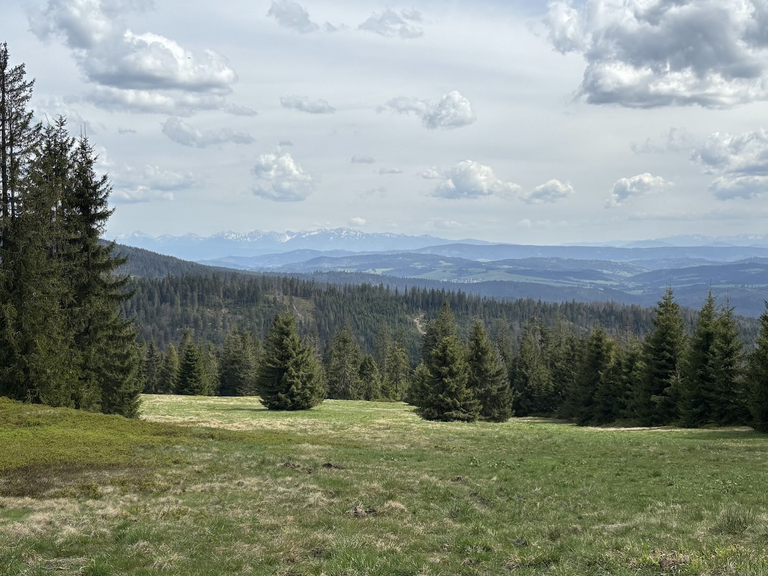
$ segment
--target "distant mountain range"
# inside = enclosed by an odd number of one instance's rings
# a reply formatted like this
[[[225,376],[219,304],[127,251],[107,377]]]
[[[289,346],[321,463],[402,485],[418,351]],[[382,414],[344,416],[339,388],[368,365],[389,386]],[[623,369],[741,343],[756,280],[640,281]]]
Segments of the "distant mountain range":
[[[300,250],[330,251],[343,250],[354,252],[383,251],[400,250],[404,251],[456,242],[426,235],[420,236],[412,236],[389,233],[368,233],[346,228],[293,232],[273,232],[255,231],[247,233],[223,232],[207,237],[190,234],[179,236],[166,235],[154,237],[138,232],[127,235],[122,235],[115,238],[118,243],[188,260],[199,261],[227,257],[249,257]],[[483,245],[489,243],[470,239],[462,242],[472,245]]]
[[[757,316],[764,310],[763,302],[768,296],[768,244],[765,237],[740,237],[744,245],[721,242],[716,245],[692,245],[701,237],[680,237],[621,246],[547,246],[496,244],[470,240],[459,242],[428,236],[410,236],[394,234],[371,234],[343,229],[280,233],[256,232],[245,234],[223,233],[208,237],[190,235],[178,237],[166,236],[155,238],[137,233],[121,239],[122,243],[196,262],[169,262],[156,267],[150,263],[144,270],[133,269],[130,273],[140,275],[163,275],[183,265],[191,273],[214,268],[309,277],[331,283],[381,282],[393,287],[422,286],[448,289],[505,299],[528,297],[551,301],[611,301],[649,306],[655,304],[667,284],[671,284],[680,303],[698,309],[710,288],[721,298],[727,296],[740,315]],[[145,252],[133,249],[133,264],[144,263]],[[689,245],[672,245],[671,240]]]

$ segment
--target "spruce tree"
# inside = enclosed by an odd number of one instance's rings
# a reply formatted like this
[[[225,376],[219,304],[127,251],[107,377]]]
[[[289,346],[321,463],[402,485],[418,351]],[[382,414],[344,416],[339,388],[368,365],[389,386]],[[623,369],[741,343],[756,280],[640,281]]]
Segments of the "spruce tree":
[[[159,378],[159,387],[158,392],[162,394],[169,394],[174,393],[178,379],[179,367],[179,356],[173,343],[169,344],[163,357],[162,365]]]
[[[615,412],[611,401],[614,382],[614,373],[611,369],[613,362],[613,342],[609,340],[603,328],[598,326],[591,333],[585,344],[584,353],[578,368],[572,402],[574,417],[577,425],[599,424],[611,421]]]
[[[749,404],[752,415],[754,428],[762,432],[768,432],[768,300],[765,304],[766,309],[760,317],[760,329],[755,350],[750,354],[747,375],[749,390]]]
[[[445,300],[441,306],[436,318],[429,322],[422,340],[422,344],[421,355],[422,361],[428,364],[430,361],[432,352],[445,337],[457,335],[457,331],[456,324],[453,313],[447,300]]]
[[[407,397],[411,381],[411,365],[404,344],[399,340],[395,340],[390,343],[385,362],[386,368],[383,376],[382,389],[382,394],[384,398],[391,400],[402,400]]]
[[[161,390],[160,382],[163,358],[157,346],[154,338],[152,338],[146,348],[143,366],[143,379],[144,381],[143,392],[147,394],[158,394]]]
[[[326,371],[327,379],[327,397],[335,399],[357,400],[362,397],[361,382],[359,376],[360,367],[362,360],[362,354],[349,329],[346,327],[336,334],[330,346],[328,362]]]
[[[205,368],[202,354],[198,346],[191,342],[184,346],[176,382],[175,394],[182,395],[206,395],[208,391],[208,386],[206,380]]]
[[[547,361],[544,354],[545,331],[538,320],[533,320],[526,323],[518,352],[513,358],[510,372],[515,398],[514,409],[519,416],[528,416],[534,414],[545,414],[554,412],[557,407],[555,399],[555,388]]]
[[[684,359],[681,381],[680,410],[682,424],[687,427],[697,427],[712,422],[712,405],[715,395],[716,381],[716,374],[714,368],[714,351],[717,329],[717,314],[714,296],[711,289],[699,314],[698,319]]]
[[[462,344],[458,337],[454,335],[450,335],[443,338],[433,350],[427,367],[429,372],[428,387],[427,394],[418,410],[420,416],[428,420],[451,421],[476,421],[480,411],[480,404],[468,386],[469,372],[465,357],[466,353]]]
[[[361,386],[362,399],[370,401],[377,400],[381,397],[381,376],[375,361],[372,355],[365,355],[360,364],[358,376]]]
[[[676,420],[678,413],[678,390],[674,383],[678,382],[685,350],[685,329],[679,306],[674,300],[673,289],[668,286],[662,298],[657,305],[653,331],[645,340],[642,353],[643,367],[635,395],[631,403],[634,415],[641,424],[647,426],[668,424]]]
[[[223,396],[231,396],[244,395],[253,389],[253,381],[255,377],[256,363],[255,353],[252,340],[247,333],[242,333],[235,327],[228,335],[225,340],[219,366],[219,394]]]
[[[322,402],[325,393],[320,366],[311,348],[300,341],[296,328],[295,318],[291,314],[277,315],[266,338],[264,355],[260,364],[256,381],[256,388],[263,404],[270,410],[302,410],[309,409]]]
[[[719,310],[715,326],[715,339],[713,345],[712,369],[714,378],[714,387],[712,392],[710,418],[712,422],[721,425],[743,424],[747,422],[749,415],[747,397],[743,375],[745,362],[743,348],[739,333],[730,303],[726,302]]]
[[[485,420],[496,422],[504,422],[512,416],[512,395],[509,382],[506,376],[504,368],[488,337],[481,320],[476,319],[469,335],[467,356],[468,372],[468,386],[473,392],[480,405],[480,417]]]

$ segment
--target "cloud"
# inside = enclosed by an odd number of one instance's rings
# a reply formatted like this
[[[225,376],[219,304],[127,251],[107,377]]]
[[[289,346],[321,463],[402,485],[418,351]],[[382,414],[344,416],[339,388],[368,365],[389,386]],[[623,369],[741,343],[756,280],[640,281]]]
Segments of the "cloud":
[[[644,154],[665,154],[669,152],[680,152],[690,150],[696,146],[696,139],[688,133],[685,128],[679,128],[671,127],[664,137],[663,142],[654,141],[649,138],[644,143],[632,143],[630,146],[634,153],[639,155]]]
[[[122,101],[122,108],[134,111],[168,113],[170,105],[168,101],[183,100],[177,108],[200,109],[190,105],[190,97],[206,102],[205,108],[223,109],[227,107],[225,97],[232,92],[232,85],[238,81],[237,75],[222,55],[210,50],[194,53],[184,48],[172,39],[153,33],[136,33],[129,29],[122,18],[126,12],[150,8],[151,3],[143,1],[96,0],[48,0],[44,8],[30,13],[29,19],[31,31],[42,40],[61,39],[72,52],[79,68],[88,81],[108,91],[104,94],[97,91],[90,96],[93,102],[109,109],[110,99],[114,108]],[[148,94],[159,97],[159,110],[151,106],[153,100]],[[241,113],[248,109],[230,106],[230,113]],[[129,92],[122,97],[109,91]],[[135,108],[129,105],[132,101],[138,104]]]
[[[423,126],[429,129],[452,129],[470,125],[476,121],[476,115],[469,100],[464,97],[456,90],[442,96],[440,101],[436,103],[409,97],[398,97],[388,101],[383,105],[377,108],[378,112],[388,111],[403,114],[413,113],[421,119]]]
[[[763,0],[734,0],[728,3],[717,0],[588,0],[577,3],[570,0],[553,0],[544,23],[549,27],[549,39],[556,50],[562,53],[574,52],[583,55],[587,63],[577,95],[592,104],[616,104],[627,107],[642,108],[677,105],[697,105],[713,108],[723,108],[768,98],[768,60],[765,55],[768,44],[768,4]]]
[[[180,172],[164,169],[158,166],[147,164],[139,171],[126,165],[115,167],[108,172],[113,183],[113,192],[109,198],[114,202],[120,204],[129,204],[142,203],[161,200],[169,201],[174,199],[174,192],[188,189],[194,187],[198,181],[198,177],[190,172]],[[109,162],[105,159],[101,166],[110,166]]]
[[[745,199],[750,199],[765,195],[768,191],[768,176],[736,176],[728,175],[716,179],[710,184],[709,189],[718,200],[730,200],[738,198]]]
[[[724,172],[742,174],[752,174],[756,173],[768,175],[768,135],[763,128],[737,136],[733,136],[727,133],[712,133],[702,145],[694,149],[691,155],[691,159],[702,166],[707,174],[716,174]]]
[[[491,168],[474,161],[466,160],[459,163],[445,172],[444,179],[433,191],[432,196],[453,200],[460,199],[475,199],[493,196],[507,196],[519,191],[520,187],[516,184],[509,182],[504,182],[495,176]]]
[[[300,33],[305,34],[318,31],[320,26],[311,20],[307,9],[303,6],[291,0],[282,0],[278,1],[273,1],[267,15],[273,17],[281,27],[292,29]]]
[[[131,189],[123,188],[115,189],[110,196],[110,201],[116,204],[131,204],[146,203],[156,201],[170,201],[174,200],[174,193],[168,192],[153,190],[145,186],[137,186]]]
[[[377,161],[372,157],[367,155],[353,155],[351,159],[351,163],[358,164],[372,164]]]
[[[84,96],[84,100],[102,109],[109,111],[123,111],[137,113],[150,113],[180,116],[190,116],[200,111],[213,110],[220,110],[232,113],[235,109],[240,110],[240,108],[232,108],[224,97],[211,94],[176,93],[148,90],[126,90],[109,87],[99,86]],[[251,115],[256,115],[255,111],[251,111]]]
[[[296,110],[312,114],[331,114],[335,113],[335,108],[330,105],[327,101],[321,99],[311,100],[305,96],[286,96],[288,97],[280,97],[281,107]]]
[[[383,167],[379,169],[378,173],[381,175],[393,175],[402,174],[403,170],[399,168],[395,167]]]
[[[299,164],[287,153],[276,152],[261,155],[257,161],[252,171],[257,181],[252,190],[255,195],[274,201],[283,202],[299,202],[307,199],[315,189],[315,181],[313,177],[305,172]]]
[[[423,170],[419,175],[424,179],[444,179],[444,172],[436,167],[430,167]]]
[[[137,131],[133,129],[125,128],[120,127],[122,128],[118,128],[118,134],[122,135],[135,134],[137,133]]]
[[[163,126],[163,133],[174,142],[186,146],[201,148],[205,148],[210,146],[228,143],[241,144],[251,144],[256,140],[247,132],[233,130],[228,128],[216,130],[208,130],[202,131],[190,125],[177,117],[172,117],[167,119]]]
[[[555,203],[572,195],[575,193],[573,187],[568,183],[563,183],[558,180],[553,179],[535,188],[530,192],[520,196],[521,200],[528,204]]]
[[[621,178],[614,184],[610,198],[606,200],[606,208],[615,208],[620,206],[626,201],[631,198],[641,196],[660,191],[672,185],[667,182],[661,177],[656,177],[647,172],[630,178]]]
[[[365,218],[359,217],[353,217],[349,219],[349,224],[352,226],[360,227],[365,226],[367,222]]]
[[[398,37],[402,39],[414,39],[422,37],[425,30],[416,24],[423,23],[423,18],[420,12],[414,9],[409,11],[405,10],[398,12],[390,8],[386,8],[381,14],[376,13],[372,14],[369,18],[358,26],[358,29],[378,34],[385,37]]]
[[[284,139],[279,141],[279,146],[293,146],[294,144],[292,140],[288,139]]]
[[[764,195],[768,190],[768,135],[765,130],[760,129],[737,136],[724,133],[715,133],[709,136],[703,144],[692,151],[691,160],[702,167],[704,173],[719,176],[709,185],[709,190],[718,200],[751,199]]]

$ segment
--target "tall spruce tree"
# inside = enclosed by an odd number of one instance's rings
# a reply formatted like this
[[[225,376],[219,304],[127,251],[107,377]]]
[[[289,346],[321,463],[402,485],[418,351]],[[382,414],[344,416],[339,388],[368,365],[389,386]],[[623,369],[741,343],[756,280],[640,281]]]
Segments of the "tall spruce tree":
[[[361,386],[362,399],[370,401],[377,400],[381,397],[381,376],[373,356],[371,355],[365,355],[360,364],[358,376]]]
[[[352,336],[349,328],[345,327],[336,334],[330,346],[328,362],[326,370],[327,388],[327,397],[335,399],[356,400],[362,398],[362,386],[359,375],[360,367],[362,360],[362,352]]]
[[[236,327],[226,336],[219,365],[219,394],[223,396],[231,396],[244,395],[253,390],[256,367],[256,355],[250,334],[242,333]]]
[[[579,364],[572,401],[574,417],[577,425],[598,424],[609,422],[613,416],[614,412],[611,402],[611,395],[614,383],[613,362],[613,344],[602,327],[598,326],[592,332],[586,341],[583,356]]]
[[[485,420],[496,422],[503,422],[509,419],[513,414],[512,401],[512,393],[505,369],[498,355],[490,341],[481,320],[476,319],[470,332],[467,349],[468,379],[468,386],[480,404],[480,417]]]
[[[205,367],[204,362],[200,348],[193,341],[184,346],[183,350],[183,354],[180,360],[179,370],[176,382],[175,393],[181,395],[206,395],[208,392],[208,384],[206,380]]]
[[[510,373],[515,399],[515,413],[521,416],[552,413],[557,408],[555,387],[546,357],[544,348],[546,339],[545,332],[539,321],[534,319],[526,323],[518,352],[513,358]]]
[[[137,333],[132,320],[122,317],[120,305],[131,296],[126,289],[129,277],[116,275],[116,269],[127,261],[114,254],[115,243],[105,244],[100,240],[112,211],[107,204],[111,189],[106,175],[97,176],[95,170],[96,155],[87,137],[83,136],[77,142],[73,155],[72,184],[62,201],[62,210],[68,245],[65,276],[71,284],[73,299],[69,308],[72,322],[74,344],[81,357],[80,375],[81,387],[89,395],[94,386],[99,387],[101,412],[112,414],[121,414],[128,417],[137,415],[142,383],[140,377],[141,349],[137,342]]]
[[[744,379],[745,365],[743,346],[730,302],[727,302],[719,309],[715,326],[715,338],[712,351],[712,369],[714,377],[714,387],[712,391],[710,421],[721,425],[744,424],[748,421],[749,415],[747,396]]]
[[[409,392],[411,381],[411,366],[407,351],[402,341],[397,339],[390,343],[387,353],[382,385],[382,395],[385,399],[392,400],[402,400],[406,398]]]
[[[466,352],[459,338],[455,335],[450,335],[443,338],[432,351],[427,369],[429,373],[427,394],[417,412],[426,420],[453,421],[474,421],[478,418],[481,406],[468,386],[469,378],[469,372],[466,360]]]
[[[747,375],[749,394],[749,404],[752,415],[754,428],[762,432],[768,432],[768,301],[765,301],[765,310],[760,317],[760,329],[755,350],[750,354]]]
[[[421,357],[423,362],[429,364],[432,352],[439,344],[443,338],[456,335],[457,331],[455,319],[450,307],[449,303],[446,299],[441,306],[436,318],[429,322],[422,340]]]
[[[154,338],[152,338],[146,348],[143,366],[143,374],[144,384],[143,391],[147,394],[158,394],[161,390],[160,382],[163,358],[158,348]]]
[[[309,409],[321,403],[325,395],[324,385],[320,366],[311,348],[300,340],[296,328],[295,318],[288,313],[276,317],[265,341],[264,355],[259,367],[256,383],[257,390],[263,404],[270,410],[302,410]]]
[[[179,367],[179,358],[176,347],[172,343],[169,344],[163,357],[162,365],[159,378],[159,387],[158,392],[162,394],[170,394],[174,392],[176,388],[176,383],[178,379]]]
[[[641,372],[639,382],[631,405],[634,416],[642,424],[648,426],[670,424],[678,418],[678,388],[675,384],[679,379],[685,347],[685,329],[679,306],[675,301],[672,288],[668,285],[662,298],[657,305],[653,331],[644,341],[642,354],[643,368]]]
[[[717,311],[714,297],[711,289],[700,311],[693,334],[685,354],[681,380],[680,408],[681,422],[685,427],[696,427],[712,422],[712,405],[715,395],[716,381],[716,373],[714,369],[714,348],[717,335]]]

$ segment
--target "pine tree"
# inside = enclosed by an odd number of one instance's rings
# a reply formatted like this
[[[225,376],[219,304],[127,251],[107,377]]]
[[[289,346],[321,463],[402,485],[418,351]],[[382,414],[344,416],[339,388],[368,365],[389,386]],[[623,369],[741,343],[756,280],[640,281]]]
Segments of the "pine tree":
[[[276,317],[266,339],[263,359],[259,367],[256,383],[257,390],[263,404],[270,410],[302,410],[309,409],[322,402],[325,393],[320,366],[310,347],[300,341],[296,328],[295,318],[288,313]]]
[[[744,372],[744,357],[743,346],[730,303],[726,302],[719,310],[715,326],[715,338],[712,350],[712,366],[714,385],[712,392],[710,418],[712,422],[722,425],[743,424],[747,422],[749,415],[747,397],[743,376]]]
[[[370,401],[377,400],[381,397],[381,376],[375,361],[372,355],[365,355],[363,358],[359,368],[358,377],[361,384],[362,399]]]
[[[681,382],[681,423],[687,427],[697,427],[711,422],[711,410],[715,387],[714,357],[713,350],[715,343],[717,328],[717,320],[715,300],[711,290],[699,314],[694,332],[684,358]]]
[[[219,363],[217,353],[214,345],[210,341],[205,345],[200,348],[203,370],[204,390],[201,394],[212,396],[217,394],[219,390]]]
[[[228,335],[224,343],[223,350],[219,366],[219,394],[223,396],[232,396],[243,395],[252,389],[255,376],[256,364],[255,353],[252,342],[247,333],[242,333],[235,327]]]
[[[468,388],[469,372],[465,357],[466,353],[462,344],[458,337],[454,335],[450,335],[443,338],[433,350],[427,367],[429,371],[428,390],[427,395],[418,411],[423,418],[428,420],[451,421],[476,421],[480,411],[480,403],[474,396],[473,392]]]
[[[404,400],[409,404],[417,408],[421,408],[425,406],[430,393],[430,372],[425,363],[421,362],[416,368],[413,373],[410,386],[407,394]]]
[[[407,396],[411,380],[411,366],[406,349],[401,341],[395,340],[390,343],[386,358],[386,368],[384,374],[382,386],[382,394],[384,398],[391,400],[403,400]]]
[[[480,405],[480,417],[485,420],[496,422],[504,422],[512,416],[512,392],[502,364],[487,335],[482,322],[478,319],[474,323],[469,336],[467,357],[468,371],[468,386],[473,392]]]
[[[160,382],[162,366],[162,355],[158,349],[154,338],[152,338],[147,346],[143,366],[143,376],[144,384],[143,391],[147,394],[158,394],[161,390]]]
[[[178,379],[179,367],[179,357],[175,347],[171,342],[168,346],[163,358],[159,379],[159,387],[158,392],[164,394],[169,394],[174,393]]]
[[[197,345],[193,343],[187,343],[183,349],[183,354],[180,361],[178,376],[176,382],[175,394],[184,395],[203,395],[207,394],[208,390],[206,379],[204,362],[201,351]]]
[[[678,382],[685,350],[685,329],[679,306],[675,301],[672,288],[668,286],[657,306],[654,322],[654,330],[646,339],[643,346],[642,358],[644,367],[632,403],[634,415],[642,425],[650,426],[668,424],[676,420],[678,413],[678,390],[674,383]]]
[[[747,374],[749,389],[749,402],[752,415],[754,428],[762,432],[768,432],[768,301],[765,302],[766,309],[760,317],[760,329],[755,349],[749,357],[749,365]]]
[[[453,313],[447,300],[445,300],[442,305],[436,318],[429,322],[422,340],[422,344],[421,355],[422,361],[428,364],[430,361],[432,352],[444,338],[457,335],[457,331],[455,319]]]
[[[573,392],[574,396],[571,400],[575,419],[577,425],[597,424],[609,422],[614,417],[615,411],[611,402],[613,386],[615,382],[612,369],[613,359],[613,342],[609,340],[603,328],[599,326],[592,331],[586,342],[583,356],[578,368],[575,386]]]
[[[520,416],[528,416],[534,414],[544,414],[553,412],[556,408],[554,383],[544,353],[544,331],[539,321],[535,320],[526,323],[518,354],[513,358],[510,372],[515,398],[514,410]]]
[[[327,377],[327,398],[355,400],[362,398],[362,393],[359,372],[362,359],[362,353],[355,341],[349,329],[346,327],[337,333],[332,342],[330,347],[328,363],[326,371]]]

